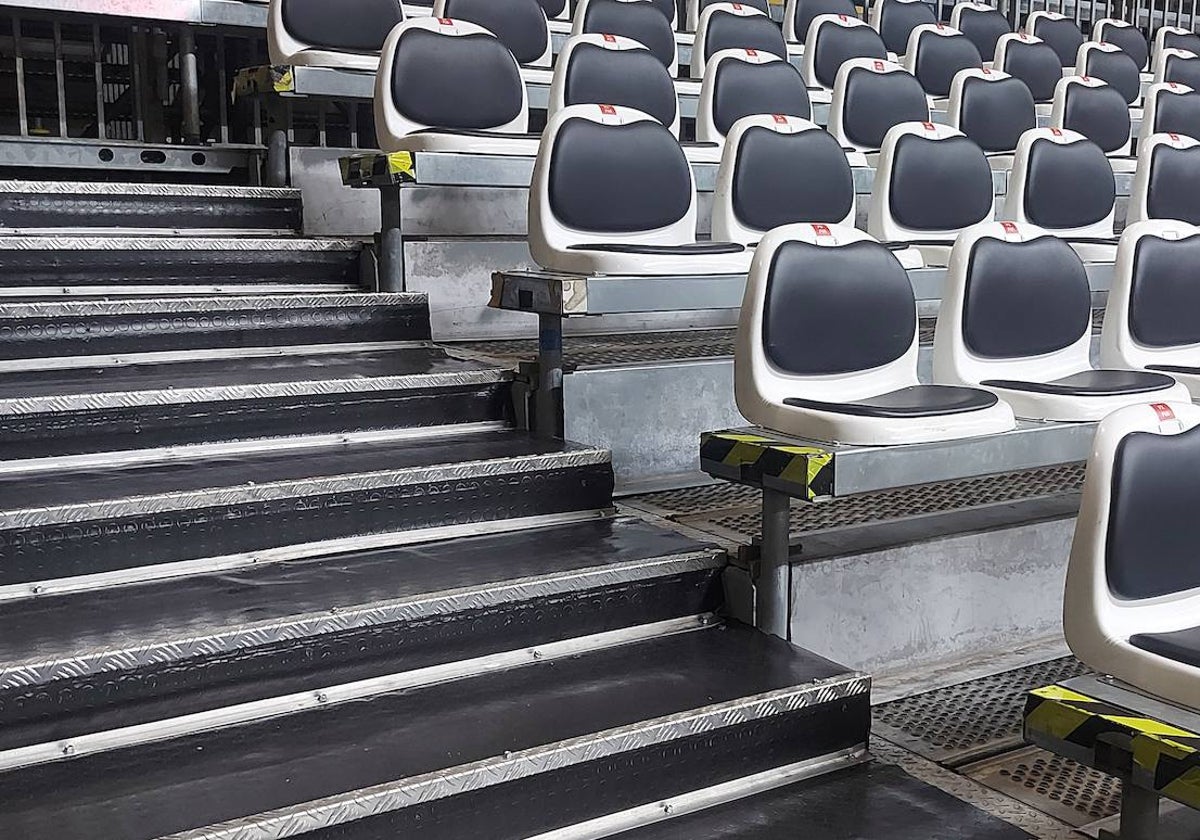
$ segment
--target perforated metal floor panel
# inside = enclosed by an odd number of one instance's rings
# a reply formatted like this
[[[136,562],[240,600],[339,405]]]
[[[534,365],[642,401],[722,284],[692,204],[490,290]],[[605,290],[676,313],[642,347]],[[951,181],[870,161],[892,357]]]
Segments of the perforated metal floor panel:
[[[1117,779],[1036,747],[1028,747],[960,768],[962,774],[1073,826],[1081,827],[1117,814],[1120,806],[1121,782]]]
[[[1022,743],[1021,726],[1026,693],[1030,690],[1089,672],[1088,668],[1072,656],[1032,665],[877,706],[873,715],[873,733],[929,759],[954,768],[1017,747]]]

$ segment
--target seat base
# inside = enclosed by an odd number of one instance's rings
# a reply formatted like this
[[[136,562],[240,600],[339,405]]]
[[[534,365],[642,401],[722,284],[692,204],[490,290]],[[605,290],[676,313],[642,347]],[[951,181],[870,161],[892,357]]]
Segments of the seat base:
[[[1079,238],[1063,237],[1084,263],[1115,263],[1118,239],[1114,238],[1110,240],[1101,238]]]
[[[385,152],[438,152],[505,156],[536,157],[540,141],[539,135],[521,135],[479,131],[459,131],[432,129],[396,138],[392,148],[385,148]]]
[[[784,405],[852,416],[898,419],[902,418],[933,417],[965,413],[989,408],[997,404],[998,398],[993,394],[983,390],[969,387],[934,385],[916,385],[852,402],[832,403],[796,398],[784,399]]]
[[[1063,422],[1094,422],[1119,408],[1149,402],[1190,401],[1187,388],[1167,376],[1140,371],[1112,370],[1085,370],[1059,379],[1043,382],[1008,380],[985,380],[980,385],[993,392],[1010,405],[1018,418]]]
[[[1149,365],[1146,370],[1161,372],[1172,376],[1189,390],[1193,401],[1200,401],[1200,366],[1196,367],[1165,365]]]
[[[281,57],[281,61],[276,63],[286,65],[316,67],[377,73],[381,57],[378,53],[357,53],[315,49],[307,49],[293,55]]]
[[[1172,632],[1135,634],[1129,639],[1129,643],[1139,649],[1196,668],[1200,668],[1200,627],[1193,627]]]
[[[700,163],[719,164],[723,155],[724,145],[719,143],[709,143],[690,142],[680,144],[689,163]]]
[[[728,243],[694,242],[675,246],[654,244],[624,243],[592,245],[582,243],[563,250],[534,251],[533,255],[538,264],[548,270],[585,275],[668,276],[747,274],[754,253],[753,249]]]

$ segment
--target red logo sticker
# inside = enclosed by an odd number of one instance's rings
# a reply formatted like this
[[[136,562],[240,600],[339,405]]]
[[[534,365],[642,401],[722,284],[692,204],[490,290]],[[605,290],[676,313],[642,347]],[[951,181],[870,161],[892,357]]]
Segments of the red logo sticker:
[[[930,122],[923,122],[922,124],[924,129],[931,132],[936,130],[934,123]]]
[[[1178,84],[1170,81],[1169,85],[1170,89],[1175,90],[1178,86]]]
[[[848,16],[844,14],[840,14],[839,13],[838,18],[840,22],[844,23],[848,22]]]
[[[453,20],[449,18],[439,18],[438,23],[442,26],[453,26],[454,24]]]
[[[750,57],[758,57],[758,50],[751,48],[745,48],[745,54]]]
[[[606,116],[616,116],[617,112],[614,106],[606,104],[602,104],[598,106],[601,113]]]
[[[1086,83],[1090,84],[1091,80],[1089,76],[1085,75],[1084,75],[1080,77],[1083,82]]]
[[[784,125],[788,123],[788,117],[784,115],[780,114],[772,114],[772,117],[775,123],[778,124]]]
[[[1169,139],[1173,142],[1178,142],[1180,136],[1176,133],[1168,133]]]
[[[821,237],[832,236],[829,226],[825,224],[812,224],[811,226],[816,236]]]
[[[885,68],[884,62],[879,60],[874,60],[874,70],[877,72],[883,72]]]
[[[993,71],[989,68],[984,67],[981,71],[983,75],[991,75]]]
[[[1056,137],[1062,137],[1063,133],[1061,129],[1053,127],[1049,129],[1052,135]]]
[[[732,6],[733,7],[735,11],[739,11],[739,12],[743,9],[742,4],[738,3],[733,3]]]
[[[602,38],[605,42],[612,43],[616,43],[616,37],[611,34],[606,33],[602,34]]]
[[[1010,221],[1003,221],[1001,224],[1006,234],[1015,235],[1019,233],[1019,230],[1016,224]]]
[[[1168,404],[1162,403],[1155,403],[1150,406],[1156,413],[1160,422],[1172,421],[1177,419],[1173,410]]]

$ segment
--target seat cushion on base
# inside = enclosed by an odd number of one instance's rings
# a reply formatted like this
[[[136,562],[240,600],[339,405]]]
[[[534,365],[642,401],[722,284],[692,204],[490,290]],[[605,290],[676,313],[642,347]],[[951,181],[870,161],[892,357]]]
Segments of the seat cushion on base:
[[[1168,375],[1139,371],[1115,370],[1089,370],[1048,382],[1035,382],[1012,380],[988,380],[980,383],[986,387],[1025,392],[1069,396],[1115,396],[1153,392],[1171,388],[1176,382]]]
[[[987,409],[997,404],[999,398],[988,392],[968,387],[933,385],[917,385],[850,403],[833,403],[795,398],[784,399],[785,405],[817,411],[857,416],[883,418],[915,418],[959,414]]]
[[[1200,626],[1172,632],[1136,634],[1129,639],[1130,644],[1142,650],[1191,666],[1200,668]]]
[[[745,246],[736,243],[718,242],[697,242],[678,245],[662,245],[631,243],[612,243],[578,244],[569,246],[570,250],[633,254],[660,255],[688,255],[731,254],[745,251]]]
[[[1166,365],[1148,365],[1147,369],[1153,371],[1160,371],[1169,374],[1194,375],[1200,375],[1200,366]]]

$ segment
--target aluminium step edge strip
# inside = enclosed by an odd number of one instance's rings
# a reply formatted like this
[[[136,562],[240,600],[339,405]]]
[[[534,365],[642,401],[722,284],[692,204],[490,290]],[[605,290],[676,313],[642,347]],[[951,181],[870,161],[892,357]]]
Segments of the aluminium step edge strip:
[[[862,673],[848,672],[838,676],[711,705],[445,769],[207,827],[174,834],[159,840],[278,840],[464,793],[663,743],[797,711],[869,692],[870,678]]]
[[[126,195],[132,197],[176,197],[268,199],[300,200],[303,192],[297,188],[271,187],[140,183],[133,182],[67,181],[20,179],[0,179],[0,194],[71,195]]]
[[[395,692],[410,691],[438,684],[467,679],[529,665],[539,664],[713,626],[717,622],[712,614],[700,614],[566,639],[516,650],[502,652],[278,696],[110,730],[0,751],[0,773],[198,735],[203,733],[260,723],[269,719],[371,699]]]
[[[61,679],[161,665],[189,658],[224,654],[255,647],[388,624],[406,623],[459,613],[697,571],[721,568],[726,561],[718,548],[660,556],[622,563],[589,567],[412,595],[402,598],[222,627],[217,632],[180,638],[138,639],[144,643],[132,648],[108,648],[52,659],[0,664],[0,691],[23,689]]]
[[[236,251],[259,252],[358,252],[363,243],[357,240],[295,237],[291,238],[247,237],[116,237],[94,236],[48,236],[44,237],[0,237],[0,253],[7,251],[96,251],[103,252],[126,251]]]
[[[278,399],[428,389],[447,389],[501,383],[511,378],[511,372],[495,368],[441,373],[324,379],[166,389],[30,396],[0,399],[0,416],[15,416],[191,404],[232,401]]]
[[[182,227],[123,227],[101,226],[90,227],[72,226],[16,227],[0,226],[0,237],[93,237],[97,236],[127,238],[158,237],[186,238],[193,237],[221,237],[234,238],[249,237],[261,239],[267,237],[295,237],[300,235],[295,229],[262,227],[258,228]]]
[[[108,296],[130,298],[169,295],[221,295],[226,294],[243,296],[252,291],[261,294],[320,293],[353,293],[364,290],[361,286],[351,283],[276,283],[233,282],[196,284],[181,283],[166,285],[141,284],[121,285],[23,286],[0,286],[0,298],[37,299],[82,299]]]
[[[8,304],[0,312],[0,324],[13,320],[43,318],[126,316],[133,315],[176,315],[183,313],[214,311],[331,308],[358,308],[392,306],[420,306],[426,304],[428,296],[423,292],[365,292],[318,295],[289,295],[195,296],[190,299],[166,299],[79,300],[19,302]]]
[[[25,582],[0,586],[0,604],[70,594],[159,582],[179,578],[206,575],[290,561],[319,559],[345,553],[406,546],[465,537],[497,535],[532,529],[612,518],[610,509],[592,509],[560,513],[395,531],[295,544],[227,555],[169,562],[80,576]]]
[[[610,464],[610,454],[606,449],[580,448],[564,451],[344,474],[162,493],[74,503],[63,505],[0,511],[0,530],[12,530],[126,517],[142,517],[170,512],[272,501],[303,496],[316,496],[367,491],[388,487],[457,481]]]

